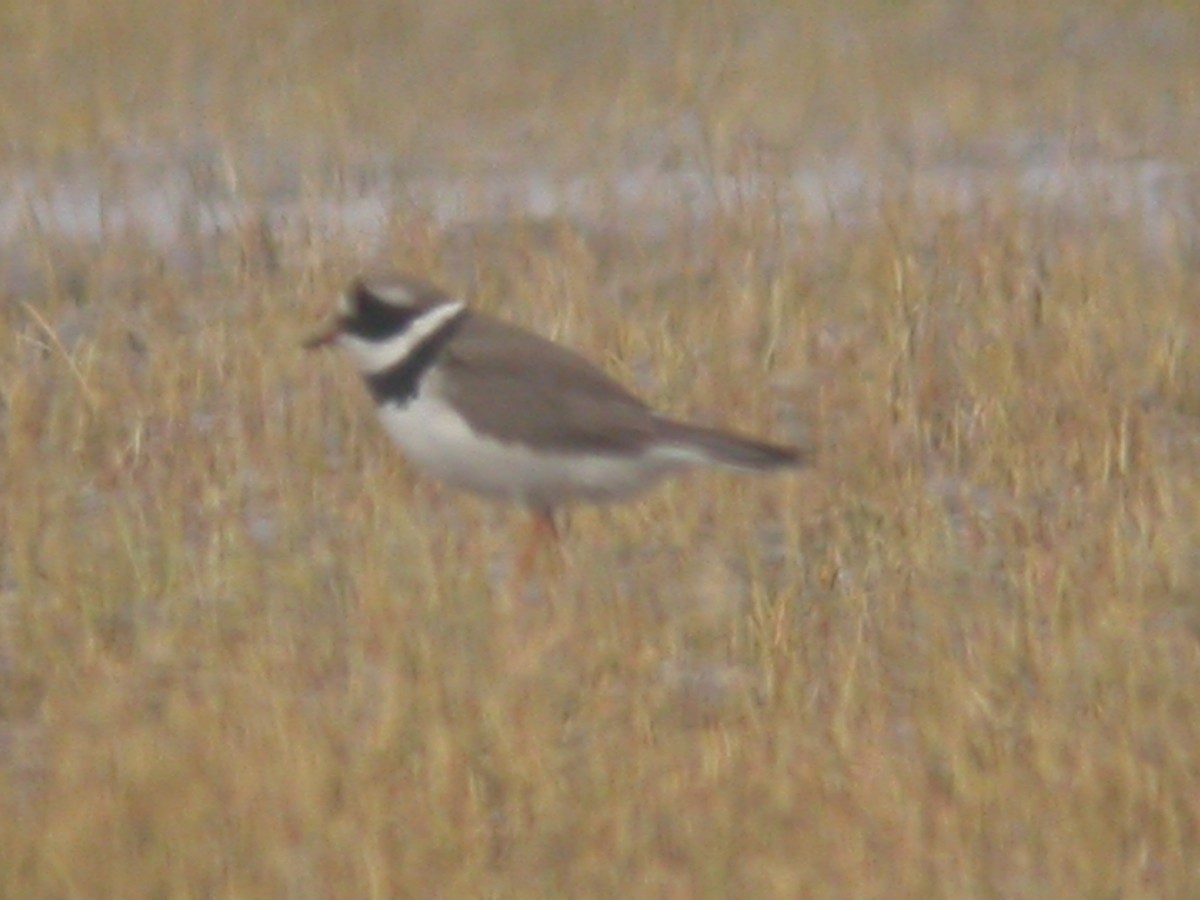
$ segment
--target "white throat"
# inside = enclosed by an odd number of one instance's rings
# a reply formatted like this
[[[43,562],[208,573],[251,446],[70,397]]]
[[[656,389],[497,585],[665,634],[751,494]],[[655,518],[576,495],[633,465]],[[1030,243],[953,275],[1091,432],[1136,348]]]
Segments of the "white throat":
[[[402,332],[378,341],[372,341],[344,332],[338,336],[338,344],[349,352],[362,374],[368,376],[385,372],[402,363],[428,339],[465,308],[465,302],[455,301],[437,306],[421,314]]]

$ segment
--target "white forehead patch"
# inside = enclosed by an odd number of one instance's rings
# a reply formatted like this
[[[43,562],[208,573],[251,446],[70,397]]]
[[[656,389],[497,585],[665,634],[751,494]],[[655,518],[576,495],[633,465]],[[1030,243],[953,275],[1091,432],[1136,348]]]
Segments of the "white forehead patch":
[[[413,305],[415,298],[413,292],[406,284],[396,282],[379,284],[366,284],[366,289],[374,297],[383,302],[396,307],[407,307]]]

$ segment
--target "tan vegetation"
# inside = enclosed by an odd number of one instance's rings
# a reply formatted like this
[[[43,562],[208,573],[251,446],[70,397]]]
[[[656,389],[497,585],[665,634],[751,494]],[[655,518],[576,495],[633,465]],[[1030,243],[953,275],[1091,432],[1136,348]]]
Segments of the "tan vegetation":
[[[1198,278],[1188,220],[1151,247],[1137,221],[1073,219],[1021,206],[1016,187],[983,209],[921,204],[893,172],[877,222],[790,223],[787,191],[646,237],[607,222],[548,220],[467,228],[398,209],[382,247],[326,240],[317,232],[233,228],[168,252],[134,231],[94,245],[30,227],[0,298],[0,897],[1191,897],[1200,889],[1200,383]],[[955,13],[956,3],[749,4],[429,4],[229,4],[94,4],[0,5],[0,125],[10,167],[51,181],[57,164],[141,140],[215,143],[234,171],[262,148],[305,141],[286,162],[315,185],[379,150],[454,172],[539,151],[550,165],[604,163],[632,130],[697,113],[714,173],[746,165],[744,133],[761,135],[776,162],[806,146],[873,148],[923,107],[941,110],[950,147],[1072,121],[1072,140],[1118,153],[1140,134],[1165,158],[1189,146],[1187,126],[1165,123],[1159,88],[1195,99],[1197,63],[1167,38],[1152,52],[1122,35],[1197,28],[1190,5],[1102,3]],[[667,409],[819,447],[814,471],[761,481],[698,474],[624,507],[574,513],[561,564],[516,604],[503,596],[521,517],[422,483],[403,468],[344,359],[305,356],[299,346],[346,278],[379,252],[490,309],[581,349]],[[1032,56],[1047,60],[1034,86],[1012,86]],[[1099,73],[1095,34],[1116,72]]]

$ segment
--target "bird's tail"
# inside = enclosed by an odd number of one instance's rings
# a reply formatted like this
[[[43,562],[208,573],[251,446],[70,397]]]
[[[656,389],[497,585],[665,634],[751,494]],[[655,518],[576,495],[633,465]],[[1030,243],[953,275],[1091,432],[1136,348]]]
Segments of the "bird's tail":
[[[774,469],[803,466],[811,461],[811,453],[807,448],[770,443],[721,430],[664,419],[658,419],[658,435],[665,444],[689,456],[694,456],[694,462],[713,464],[746,471],[769,471]]]

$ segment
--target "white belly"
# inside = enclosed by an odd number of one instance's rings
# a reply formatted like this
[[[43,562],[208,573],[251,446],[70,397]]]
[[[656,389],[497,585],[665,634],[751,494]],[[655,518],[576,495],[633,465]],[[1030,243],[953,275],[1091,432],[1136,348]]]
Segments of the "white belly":
[[[383,426],[414,467],[455,487],[487,495],[502,497],[537,507],[553,507],[578,498],[595,502],[622,497],[646,488],[665,475],[686,465],[683,460],[652,454],[609,456],[596,454],[534,451],[518,444],[500,442],[487,435],[474,432],[447,404],[424,389],[405,406],[384,405],[379,412]]]

